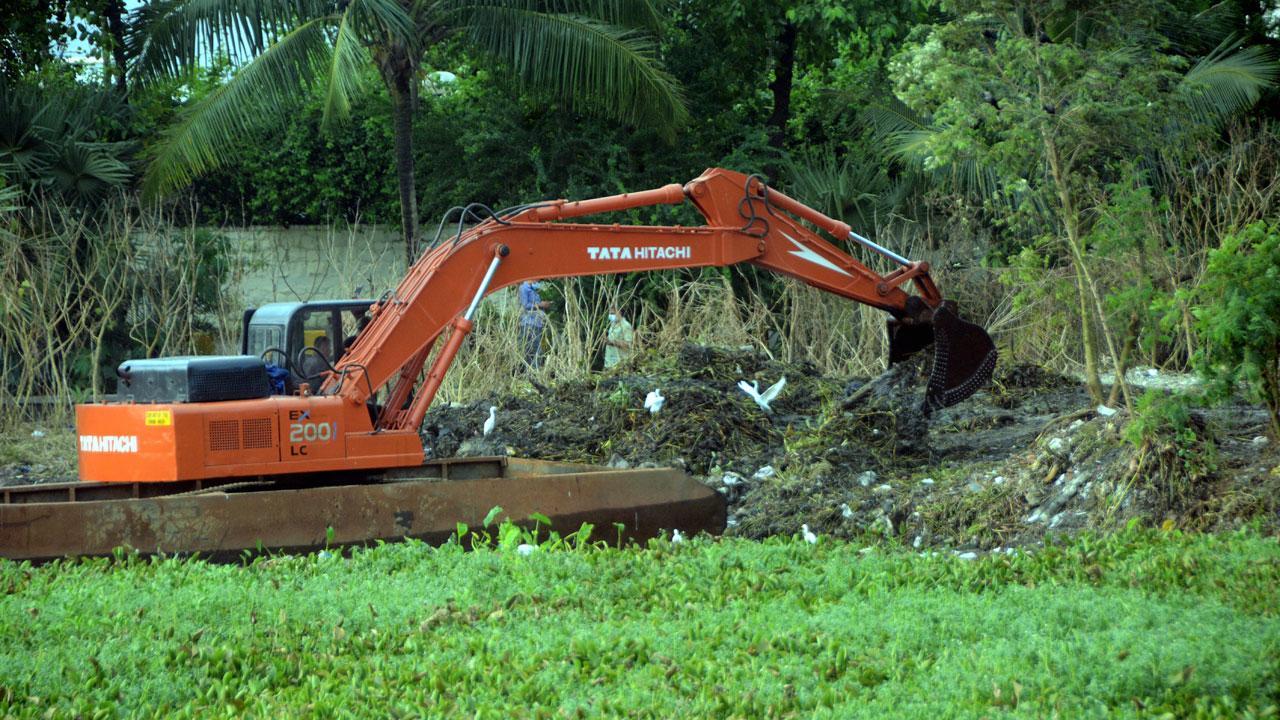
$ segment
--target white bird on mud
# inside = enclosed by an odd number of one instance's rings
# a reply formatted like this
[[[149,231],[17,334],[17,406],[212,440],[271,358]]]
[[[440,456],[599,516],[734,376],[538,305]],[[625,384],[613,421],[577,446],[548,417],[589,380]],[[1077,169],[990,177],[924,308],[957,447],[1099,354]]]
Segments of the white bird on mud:
[[[802,536],[805,542],[809,544],[816,544],[819,538],[812,532],[807,524],[802,524]]]
[[[758,382],[753,380],[749,383],[745,380],[739,381],[738,387],[754,401],[761,409],[767,413],[773,413],[770,404],[780,393],[786,384],[786,379],[784,375],[778,382],[771,386],[762,393],[759,391]]]
[[[483,435],[487,437],[493,432],[496,426],[496,406],[491,406],[489,410],[489,416],[483,425]]]
[[[661,409],[666,399],[660,392],[660,389],[655,389],[647,394],[644,403],[644,407],[652,414],[657,414]]]
[[[684,542],[684,535],[677,529],[673,529],[672,538],[671,540],[672,544],[679,544]]]

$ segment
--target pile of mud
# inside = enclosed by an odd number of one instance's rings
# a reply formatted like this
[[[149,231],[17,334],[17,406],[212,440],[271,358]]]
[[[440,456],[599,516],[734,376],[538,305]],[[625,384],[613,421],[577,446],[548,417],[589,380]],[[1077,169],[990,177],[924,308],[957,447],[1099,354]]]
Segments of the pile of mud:
[[[686,344],[674,358],[650,356],[627,371],[545,388],[532,386],[520,395],[488,399],[470,405],[431,409],[423,426],[424,443],[434,457],[498,454],[609,464],[616,466],[673,465],[696,475],[706,475],[717,467],[750,472],[771,461],[797,426],[807,425],[829,399],[839,397],[844,390],[840,382],[822,377],[811,365],[784,365],[750,350],[728,350]],[[762,387],[773,383],[786,376],[786,386],[767,414],[736,386],[740,380],[757,380]],[[497,428],[489,438],[481,437],[481,427],[491,405],[497,406]],[[656,389],[666,400],[655,414],[644,407],[645,396]]]
[[[1280,490],[1277,448],[1252,439],[1264,417],[1238,409],[1222,414],[1230,427],[1215,431],[1206,419],[1198,442],[1216,459],[1192,473],[1154,473],[1143,463],[1168,448],[1140,448],[1124,439],[1125,413],[1099,414],[1078,382],[1033,366],[1001,369],[991,387],[958,406],[926,416],[920,412],[925,378],[920,363],[905,363],[875,379],[823,377],[812,365],[779,362],[758,351],[686,345],[674,356],[645,356],[616,372],[468,404],[432,408],[423,426],[424,443],[432,457],[507,455],[628,467],[676,466],[727,495],[730,534],[755,538],[798,533],[803,523],[822,534],[870,540],[881,538],[913,546],[985,551],[1039,542],[1049,533],[1115,527],[1133,519],[1216,530],[1257,516],[1274,523]],[[740,380],[755,381],[765,388],[785,376],[787,385],[766,413],[736,386]],[[657,414],[644,409],[645,396],[656,389],[667,399]],[[485,438],[481,429],[491,405],[497,407],[497,429]]]

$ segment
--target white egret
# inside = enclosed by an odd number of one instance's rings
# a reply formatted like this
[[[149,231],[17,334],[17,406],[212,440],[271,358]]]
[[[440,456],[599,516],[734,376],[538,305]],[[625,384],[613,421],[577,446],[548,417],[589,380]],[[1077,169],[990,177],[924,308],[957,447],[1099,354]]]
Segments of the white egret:
[[[780,393],[786,384],[786,379],[784,375],[778,382],[771,386],[762,393],[759,390],[758,382],[753,380],[749,383],[745,380],[739,381],[738,387],[751,398],[761,409],[767,413],[773,413],[770,404]]]
[[[659,388],[647,393],[644,403],[644,407],[652,414],[657,414],[661,409],[666,399],[661,393]]]

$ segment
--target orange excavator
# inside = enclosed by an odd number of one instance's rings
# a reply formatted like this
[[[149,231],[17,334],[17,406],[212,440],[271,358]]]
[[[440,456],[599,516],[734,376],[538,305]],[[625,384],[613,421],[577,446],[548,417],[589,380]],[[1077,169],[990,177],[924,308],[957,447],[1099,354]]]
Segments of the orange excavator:
[[[316,352],[288,322],[246,317],[245,356],[135,360],[120,365],[119,402],[77,406],[80,476],[83,481],[140,483],[373,472],[424,465],[424,449],[418,430],[445,374],[472,326],[477,306],[486,295],[525,280],[752,263],[889,313],[890,362],[896,362],[934,344],[935,356],[925,397],[926,411],[961,402],[989,380],[996,361],[996,349],[985,330],[960,318],[934,285],[927,263],[910,261],[763,183],[758,177],[711,168],[687,184],[590,200],[541,202],[496,212],[475,204],[464,210],[464,219],[481,220],[429,247],[394,290],[367,307],[349,308],[368,320],[342,355],[310,378],[300,369]],[[640,207],[691,202],[707,221],[701,226],[645,226],[561,221]],[[809,227],[889,259],[898,268],[881,276]],[[265,357],[292,371],[291,393],[281,393]],[[341,332],[334,315],[328,335]]]
[[[427,249],[395,290],[380,299],[274,304],[246,312],[240,356],[140,359],[121,363],[116,401],[77,406],[80,481],[0,488],[0,557],[35,561],[68,556],[113,554],[123,547],[146,553],[176,553],[235,558],[257,551],[345,547],[411,538],[435,543],[463,537],[462,523],[487,524],[498,517],[603,541],[644,540],[669,530],[720,532],[726,527],[726,498],[674,468],[613,468],[507,457],[428,459],[418,431],[443,377],[470,330],[479,301],[496,290],[529,279],[752,263],[887,312],[891,364],[933,345],[936,349],[924,401],[925,412],[962,401],[989,380],[996,361],[995,347],[984,329],[960,319],[935,286],[926,263],[910,261],[749,176],[713,168],[685,185],[577,202],[543,202],[495,212],[477,204],[460,209],[458,231]],[[561,222],[630,208],[691,202],[707,221],[696,228]],[[897,268],[881,276],[809,228],[885,257]]]

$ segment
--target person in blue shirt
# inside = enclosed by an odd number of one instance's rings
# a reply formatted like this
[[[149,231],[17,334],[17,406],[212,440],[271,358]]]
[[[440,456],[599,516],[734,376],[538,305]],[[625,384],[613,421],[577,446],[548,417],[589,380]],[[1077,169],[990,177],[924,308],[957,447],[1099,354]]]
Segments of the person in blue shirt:
[[[541,356],[542,340],[547,318],[546,310],[551,307],[551,302],[542,299],[538,291],[542,282],[534,280],[521,283],[518,290],[521,309],[520,328],[526,366],[532,370],[541,367]]]

